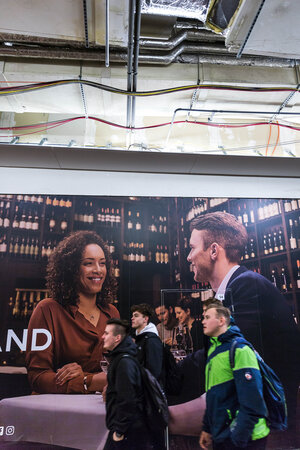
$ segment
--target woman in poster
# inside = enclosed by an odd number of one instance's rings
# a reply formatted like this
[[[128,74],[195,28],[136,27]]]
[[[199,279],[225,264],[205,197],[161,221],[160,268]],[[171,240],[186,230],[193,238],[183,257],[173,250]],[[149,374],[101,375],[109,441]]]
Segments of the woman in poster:
[[[101,371],[100,367],[103,345],[101,337],[104,331],[107,320],[112,317],[119,318],[119,312],[111,303],[114,298],[116,284],[114,279],[111,275],[111,259],[107,248],[102,238],[94,232],[86,231],[76,231],[61,241],[51,256],[47,269],[47,285],[51,298],[44,299],[36,307],[29,322],[28,333],[29,344],[36,329],[48,330],[51,336],[51,343],[45,348],[41,350],[35,350],[31,349],[27,351],[26,360],[29,382],[34,392],[41,393],[89,393],[102,390],[106,382],[106,374]],[[37,347],[45,347],[45,335],[39,334],[37,340]]]
[[[184,297],[177,302],[175,309],[176,319],[178,319],[178,327],[174,329],[174,337],[177,343],[177,346],[182,346],[186,353],[191,353],[200,349],[203,348],[203,329],[201,320],[197,320],[193,313],[193,304],[191,299]]]

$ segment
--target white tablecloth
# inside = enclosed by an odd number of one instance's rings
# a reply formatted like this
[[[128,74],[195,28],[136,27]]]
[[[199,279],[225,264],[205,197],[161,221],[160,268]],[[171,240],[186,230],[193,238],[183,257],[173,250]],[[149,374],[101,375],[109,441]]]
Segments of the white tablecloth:
[[[102,450],[108,433],[105,424],[105,404],[103,403],[102,396],[97,394],[83,395],[43,394],[3,399],[0,403],[0,449],[1,447],[1,441],[21,441],[34,442],[71,447],[84,450]]]

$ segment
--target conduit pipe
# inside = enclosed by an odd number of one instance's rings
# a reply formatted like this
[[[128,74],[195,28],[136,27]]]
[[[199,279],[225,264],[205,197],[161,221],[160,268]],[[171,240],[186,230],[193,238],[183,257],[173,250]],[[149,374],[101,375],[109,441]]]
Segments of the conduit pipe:
[[[134,22],[135,4],[134,0],[130,0],[129,11],[128,34],[128,41],[127,64],[127,91],[132,93],[132,82],[133,60],[134,38]],[[132,102],[132,97],[128,95],[127,100],[127,110],[126,127],[130,127],[131,122]]]
[[[135,24],[134,37],[134,52],[133,57],[134,55],[133,66],[133,91],[136,92],[137,90],[137,77],[138,73],[139,53],[139,45],[141,25],[141,10],[142,12],[141,4],[141,0],[136,0]],[[132,97],[132,102],[131,125],[131,126],[135,128],[135,113],[136,97]]]
[[[210,47],[210,55],[199,54],[199,46],[195,45],[186,45],[182,44],[171,52],[162,54],[144,53],[139,55],[139,63],[148,64],[153,64],[168,65],[172,63],[180,63],[195,64],[202,63],[238,66],[275,67],[294,67],[300,64],[300,60],[291,59],[260,57],[255,56],[251,57],[243,57],[237,60],[235,56],[225,55],[213,55],[212,47]],[[18,48],[0,46],[0,56],[5,56],[21,58],[39,58],[57,60],[71,60],[94,61],[105,62],[105,54],[104,50],[100,50],[89,49],[88,51],[68,48],[64,48],[59,47],[55,48],[21,48],[19,45]],[[116,50],[110,52],[110,62],[117,63],[128,63],[128,52]],[[193,52],[198,53],[193,56]]]
[[[177,108],[174,112],[172,118],[169,128],[169,129],[165,144],[165,147],[167,147],[172,128],[175,120],[176,114],[181,111],[184,112],[198,112],[214,114],[238,114],[259,115],[274,115],[274,114],[278,115],[299,116],[300,114],[300,113],[286,112],[281,111],[279,112],[266,111],[242,110],[228,110],[206,109],[201,109],[181,108]]]
[[[142,48],[164,50],[172,50],[181,43],[186,40],[191,41],[203,41],[207,42],[216,41],[220,41],[224,42],[224,37],[220,35],[215,35],[211,33],[205,33],[202,31],[191,31],[183,30],[168,40],[150,39],[140,39],[140,47]],[[227,52],[224,44],[223,51]]]

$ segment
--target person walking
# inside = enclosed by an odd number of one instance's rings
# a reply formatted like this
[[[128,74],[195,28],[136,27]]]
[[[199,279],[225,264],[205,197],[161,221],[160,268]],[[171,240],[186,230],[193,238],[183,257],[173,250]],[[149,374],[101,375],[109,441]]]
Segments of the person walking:
[[[230,310],[221,305],[212,303],[206,309],[203,315],[203,326],[204,334],[210,337],[210,344],[206,366],[206,410],[204,415],[202,431],[199,442],[202,449],[208,449],[212,442],[213,450],[232,450],[236,449],[261,450],[266,449],[267,437],[270,431],[266,421],[267,410],[263,395],[263,389],[262,380],[256,355],[250,347],[244,344],[238,344],[235,353],[235,365],[233,370],[230,365],[229,354],[232,342],[238,337],[243,337],[238,327],[230,324],[231,319]]]

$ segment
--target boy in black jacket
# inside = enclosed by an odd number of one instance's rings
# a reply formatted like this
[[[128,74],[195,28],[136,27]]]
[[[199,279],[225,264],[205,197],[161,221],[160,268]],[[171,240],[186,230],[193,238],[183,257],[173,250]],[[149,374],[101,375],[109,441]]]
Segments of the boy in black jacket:
[[[149,370],[155,378],[156,377],[160,382],[162,377],[163,359],[163,345],[158,335],[157,327],[150,321],[154,313],[150,305],[143,303],[144,304],[135,305],[131,307],[132,316],[131,320],[132,324],[132,328],[136,330],[135,340],[138,351],[137,357],[141,365]]]
[[[138,362],[134,360],[137,354],[136,346],[128,334],[129,327],[127,323],[118,319],[110,319],[107,323],[103,336],[105,355],[110,362],[107,375],[108,385],[106,395],[106,425],[109,430],[109,434],[105,445],[104,450],[113,450],[117,449],[128,450],[151,450],[156,448],[152,443],[152,437],[147,427],[143,410],[143,393],[141,375]]]

